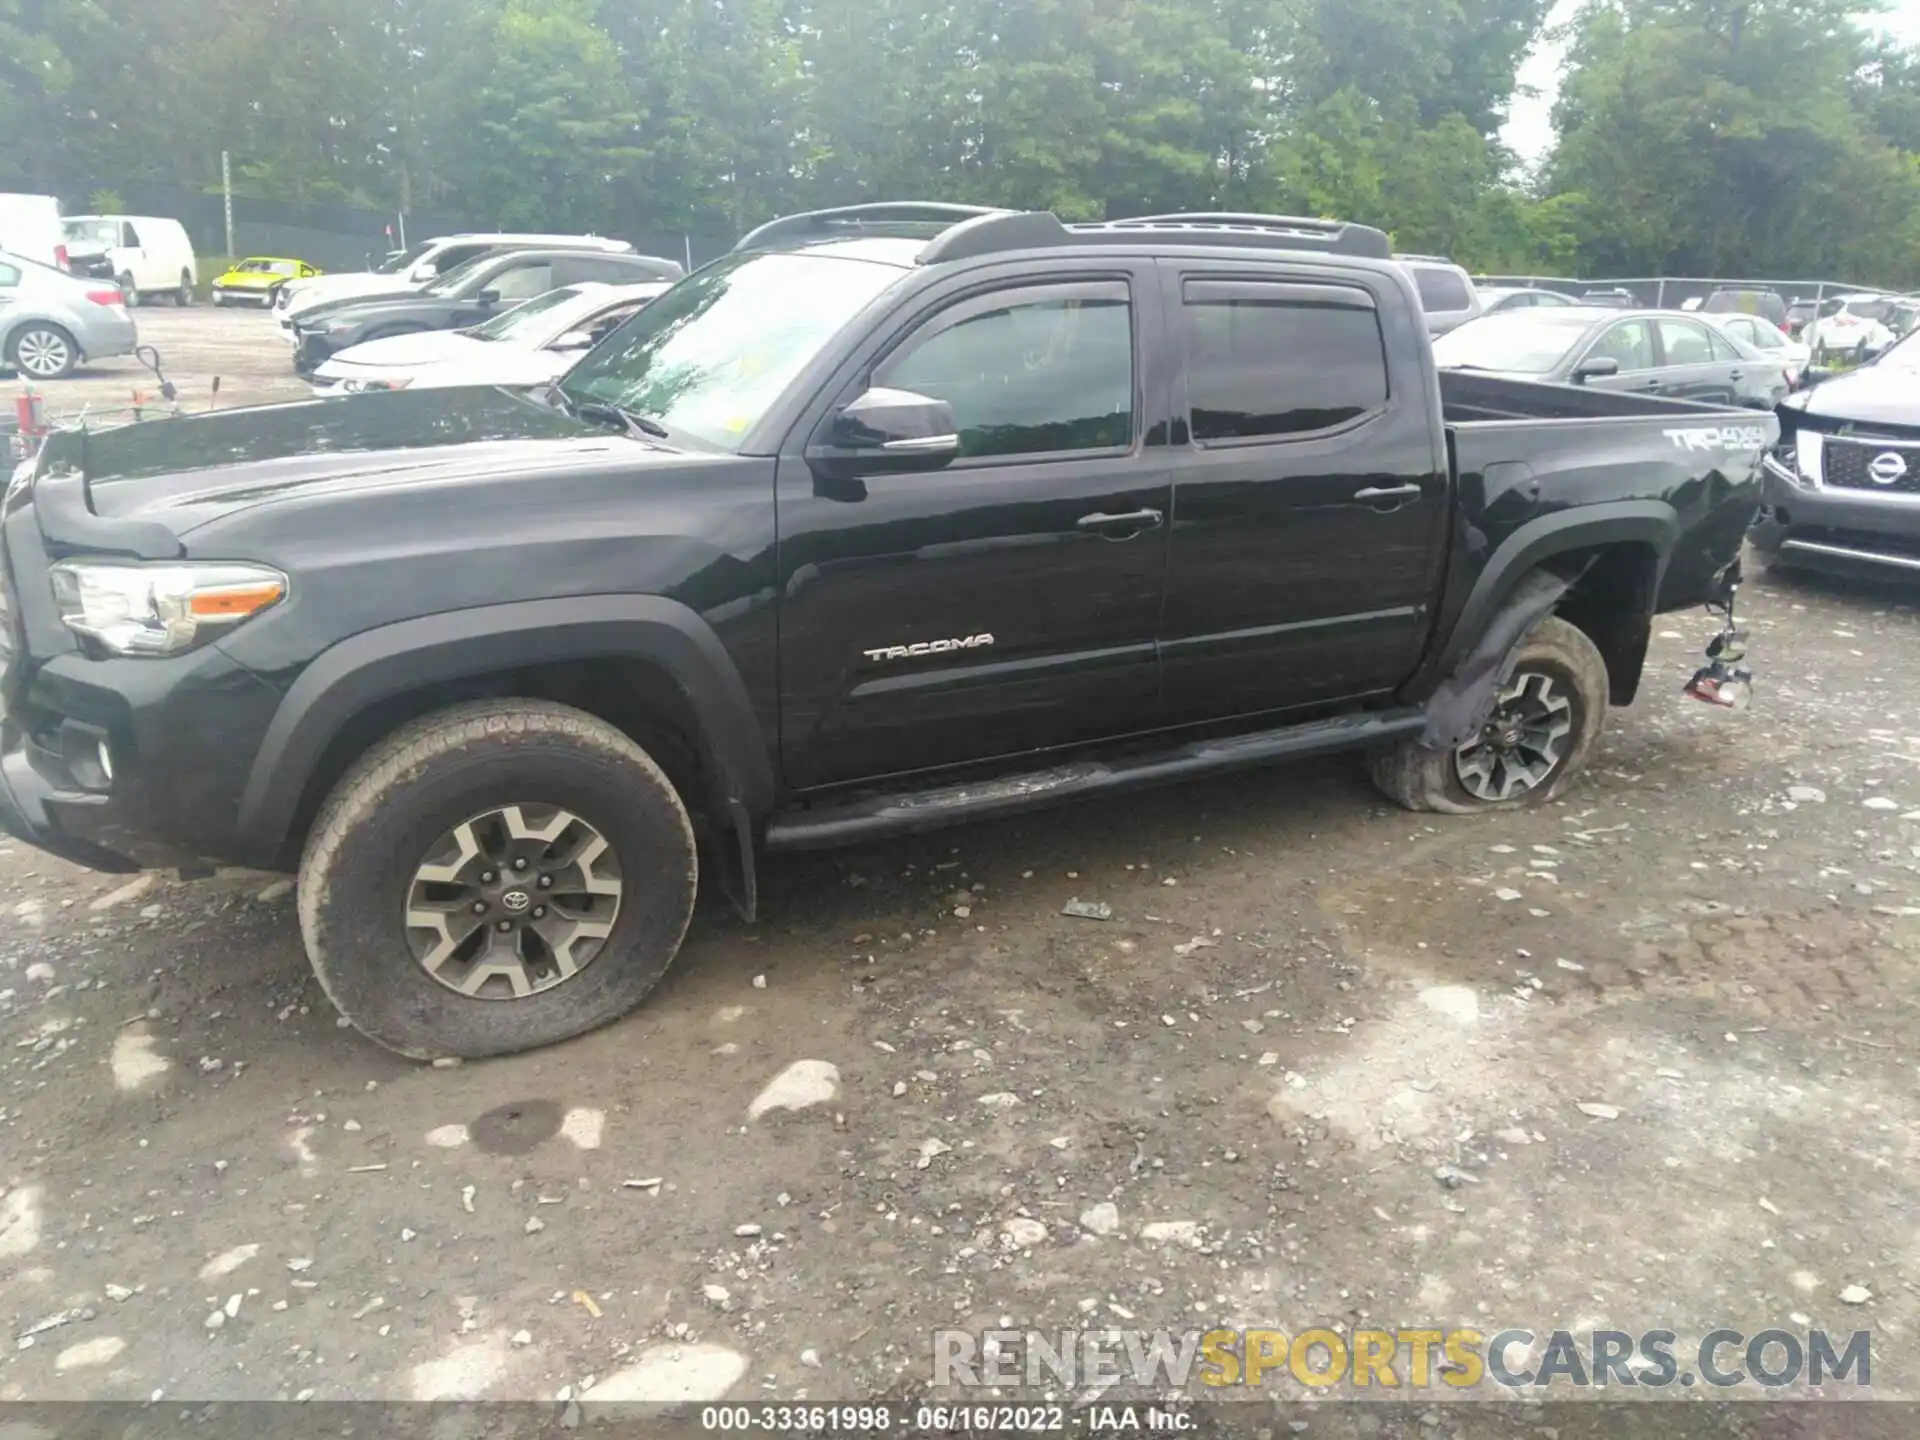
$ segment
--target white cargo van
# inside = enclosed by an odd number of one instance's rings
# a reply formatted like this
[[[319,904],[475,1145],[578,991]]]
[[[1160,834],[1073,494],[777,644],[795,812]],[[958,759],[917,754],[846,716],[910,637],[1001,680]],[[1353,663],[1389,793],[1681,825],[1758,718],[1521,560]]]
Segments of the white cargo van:
[[[117,283],[126,296],[128,306],[138,306],[143,298],[168,298],[182,306],[190,304],[198,275],[193,246],[180,221],[161,217],[113,215],[68,216],[62,223],[69,267],[74,273]]]
[[[0,193],[0,249],[60,269],[66,268],[67,261],[59,202],[55,196],[20,193]]]

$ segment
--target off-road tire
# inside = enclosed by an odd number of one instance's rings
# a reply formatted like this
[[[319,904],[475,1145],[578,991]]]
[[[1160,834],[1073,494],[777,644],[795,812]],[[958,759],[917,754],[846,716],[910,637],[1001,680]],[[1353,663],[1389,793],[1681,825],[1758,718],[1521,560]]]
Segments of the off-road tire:
[[[498,700],[459,705],[410,723],[370,750],[336,785],[311,828],[300,870],[297,906],[309,959],[328,998],[359,1031],[386,1048],[413,1059],[500,1056],[558,1042],[607,1024],[629,1011],[653,988],[676,956],[694,909],[699,875],[695,836],[685,807],[661,768],[622,732],[583,711],[540,700]],[[612,931],[590,963],[554,987],[512,999],[475,998],[457,993],[429,974],[410,950],[403,918],[414,873],[438,835],[492,806],[557,804],[581,816],[611,843],[626,885]]]
[[[1538,785],[1507,800],[1488,800],[1472,794],[1461,782],[1455,766],[1455,751],[1433,751],[1410,739],[1374,753],[1371,764],[1373,782],[1387,797],[1408,810],[1466,815],[1529,807],[1549,802],[1582,770],[1602,732],[1609,695],[1609,679],[1604,660],[1587,634],[1560,618],[1550,615],[1537,622],[1519,644],[1512,673],[1544,672],[1569,689],[1573,703],[1573,730],[1569,746],[1555,770]]]

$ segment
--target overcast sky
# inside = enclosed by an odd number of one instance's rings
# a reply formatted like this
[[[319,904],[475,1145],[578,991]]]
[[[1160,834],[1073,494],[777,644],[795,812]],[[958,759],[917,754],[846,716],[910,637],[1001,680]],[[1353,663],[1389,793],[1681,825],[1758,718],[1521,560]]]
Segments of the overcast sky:
[[[1516,98],[1510,108],[1510,117],[1501,134],[1504,141],[1526,164],[1535,161],[1550,148],[1553,140],[1551,117],[1563,55],[1561,48],[1537,45],[1517,72],[1520,85],[1538,90],[1537,96]],[[1920,0],[1897,0],[1883,16],[1875,17],[1874,23],[1912,41],[1920,42]],[[1558,0],[1548,22],[1550,26],[1564,23],[1577,11],[1579,0]]]

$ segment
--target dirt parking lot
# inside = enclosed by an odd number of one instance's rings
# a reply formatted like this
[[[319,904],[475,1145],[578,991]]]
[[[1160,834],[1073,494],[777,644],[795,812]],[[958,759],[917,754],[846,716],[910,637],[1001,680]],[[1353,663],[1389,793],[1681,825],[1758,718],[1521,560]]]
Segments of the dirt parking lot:
[[[226,406],[308,397],[311,388],[292,372],[290,347],[272,314],[259,310],[196,305],[183,310],[160,304],[147,304],[134,311],[141,343],[158,349],[165,375],[177,385],[179,406],[190,413],[215,404]],[[69,379],[38,386],[49,416],[71,420],[84,409],[103,410],[129,406],[138,392],[151,404],[159,404],[158,388],[149,372],[131,355],[85,364]],[[9,396],[18,391],[16,379],[0,380]],[[216,376],[221,381],[217,401],[212,388]]]
[[[769,866],[761,924],[745,928],[711,895],[674,973],[636,1015],[544,1053],[447,1069],[404,1064],[343,1028],[305,968],[288,880],[237,871],[201,881],[92,875],[11,843],[0,854],[0,1208],[0,1400],[200,1398],[842,1399],[927,1392],[934,1330],[1279,1327],[1678,1331],[1680,1356],[1712,1329],[1871,1332],[1873,1396],[1915,1398],[1920,1292],[1920,719],[1920,614],[1912,592],[1772,577],[1746,589],[1758,698],[1736,716],[1679,697],[1711,619],[1663,617],[1639,703],[1615,715],[1587,779],[1549,807],[1477,822],[1408,815],[1379,800],[1352,759],[1275,771]],[[268,316],[141,311],[189,405],[217,372],[233,401],[302,394]],[[57,391],[105,396],[139,372],[119,361]],[[1074,898],[1111,906],[1106,922],[1061,913]],[[1515,1397],[1486,1385],[1433,1401]]]

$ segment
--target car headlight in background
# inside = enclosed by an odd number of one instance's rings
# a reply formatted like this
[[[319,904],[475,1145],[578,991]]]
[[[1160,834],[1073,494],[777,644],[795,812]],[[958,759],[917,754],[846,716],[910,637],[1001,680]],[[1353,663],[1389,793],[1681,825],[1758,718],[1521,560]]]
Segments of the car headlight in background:
[[[149,564],[101,561],[65,561],[51,567],[52,586],[61,617],[68,628],[114,654],[126,656],[169,656],[192,649],[286,599],[287,577],[269,567],[229,562]]]

